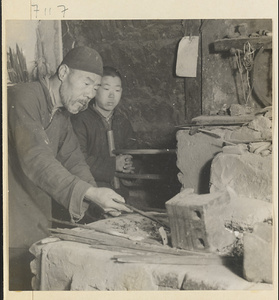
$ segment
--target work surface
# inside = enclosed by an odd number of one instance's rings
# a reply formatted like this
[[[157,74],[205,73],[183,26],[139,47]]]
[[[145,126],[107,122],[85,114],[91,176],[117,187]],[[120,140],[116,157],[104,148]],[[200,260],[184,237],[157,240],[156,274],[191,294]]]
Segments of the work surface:
[[[60,229],[56,231],[56,237],[51,237],[33,244],[30,250],[36,258],[30,263],[34,276],[32,284],[34,290],[95,290],[108,291],[141,290],[145,291],[158,290],[262,290],[272,289],[272,285],[264,284],[259,284],[248,282],[231,271],[222,258],[216,255],[200,253],[194,253],[178,250],[162,244],[154,222],[136,214],[110,219],[100,220],[89,225],[96,230],[79,228],[71,229]],[[111,234],[105,234],[98,231],[109,230]],[[59,235],[63,240],[58,239]]]

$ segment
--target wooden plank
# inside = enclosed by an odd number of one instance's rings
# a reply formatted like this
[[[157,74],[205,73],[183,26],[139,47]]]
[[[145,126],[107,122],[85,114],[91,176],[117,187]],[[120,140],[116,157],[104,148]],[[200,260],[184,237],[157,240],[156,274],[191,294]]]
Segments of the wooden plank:
[[[247,144],[251,143],[264,142],[272,142],[272,140],[270,139],[259,139],[243,140],[231,139],[226,141],[227,142],[233,143],[236,144]]]
[[[201,51],[202,43],[202,35],[200,34],[201,20],[185,20],[185,36],[200,36],[198,55],[197,76],[192,78],[186,77],[184,81],[185,97],[185,118],[186,122],[190,122],[194,117],[199,116],[202,112],[202,58],[201,60],[202,54],[202,49]]]
[[[249,42],[253,48],[258,49],[262,47],[265,49],[272,49],[272,37],[268,36],[262,36],[258,37],[243,37],[227,39],[221,39],[217,40],[213,43],[214,45],[214,50],[217,52],[228,51],[232,48],[243,50],[244,44],[247,42]]]

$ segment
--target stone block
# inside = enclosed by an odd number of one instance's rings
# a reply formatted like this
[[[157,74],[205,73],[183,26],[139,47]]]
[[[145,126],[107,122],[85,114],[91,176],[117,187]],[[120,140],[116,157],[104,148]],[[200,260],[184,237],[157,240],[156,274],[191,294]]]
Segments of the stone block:
[[[193,135],[189,135],[189,131],[185,130],[181,130],[177,132],[177,167],[181,170],[178,178],[182,185],[182,188],[193,188],[196,194],[200,194],[209,193],[210,164],[212,160],[216,154],[222,151],[222,141],[219,140],[211,136],[201,133],[197,133]]]
[[[244,233],[244,254],[243,273],[245,278],[249,281],[255,282],[259,282],[272,283],[272,226],[266,223],[257,223],[254,228],[253,233]]]
[[[224,187],[230,187],[235,191],[237,195],[260,200],[271,202],[272,196],[272,159],[271,155],[267,156],[263,156],[248,152],[241,155],[220,153],[214,158],[211,165],[210,184],[210,192],[217,192],[224,189]]]
[[[248,145],[242,144],[236,144],[238,145],[228,146],[224,146],[222,149],[223,153],[232,154],[236,154],[240,155],[246,153],[248,151],[247,146]]]
[[[237,116],[242,115],[249,114],[253,113],[253,108],[245,106],[246,105],[235,104],[231,104],[229,110],[231,116]]]
[[[273,215],[273,211],[272,204],[269,202],[264,201],[241,196],[237,195],[234,191],[230,190],[230,188],[226,188],[229,192],[230,196],[230,203],[227,207],[226,211],[222,217],[224,219],[225,223],[224,223],[227,228],[231,228],[231,230],[236,231],[244,232],[246,231],[253,230],[256,224],[260,222],[264,222],[266,220],[271,220]]]
[[[226,139],[229,140],[238,140],[242,141],[251,140],[259,140],[262,138],[262,134],[260,131],[256,131],[253,129],[247,127],[247,126],[243,126],[239,128],[226,135]]]
[[[232,245],[239,233],[250,232],[258,222],[262,222],[272,219],[272,204],[269,202],[250,198],[237,195],[230,187],[226,190],[215,193],[199,195],[193,193],[193,189],[185,189],[165,203],[170,223],[172,244],[174,247],[191,250],[208,250],[213,251],[217,250],[221,251],[228,246]]]
[[[215,251],[233,243],[235,237],[233,233],[225,229],[223,216],[225,215],[227,207],[231,201],[228,193],[218,193],[198,195],[191,193],[191,190],[186,189],[165,203],[170,223],[171,232],[172,246],[175,247],[190,250]]]
[[[272,124],[271,120],[267,117],[263,116],[258,116],[252,121],[248,124],[248,128],[252,129],[256,131],[260,131],[260,132],[264,130],[271,130]]]

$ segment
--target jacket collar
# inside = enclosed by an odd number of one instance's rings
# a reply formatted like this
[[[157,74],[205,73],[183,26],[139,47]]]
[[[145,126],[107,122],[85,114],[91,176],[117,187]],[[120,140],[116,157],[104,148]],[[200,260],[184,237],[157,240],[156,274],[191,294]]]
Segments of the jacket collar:
[[[47,108],[51,116],[53,116],[54,115],[56,111],[66,111],[66,109],[60,108],[54,110],[54,102],[51,96],[49,88],[49,77],[42,77],[38,79],[41,85],[45,95],[47,106]]]
[[[52,113],[53,108],[53,104],[49,90],[49,79],[45,77],[41,77],[40,79],[39,77],[39,80],[41,84],[43,90],[46,98],[47,106],[49,113]]]
[[[98,115],[101,118],[107,119],[95,108],[95,98],[93,98],[93,100],[89,103],[89,107],[88,107],[90,110],[91,111]],[[113,112],[110,118],[111,119],[118,116],[120,113],[119,109],[116,107]]]

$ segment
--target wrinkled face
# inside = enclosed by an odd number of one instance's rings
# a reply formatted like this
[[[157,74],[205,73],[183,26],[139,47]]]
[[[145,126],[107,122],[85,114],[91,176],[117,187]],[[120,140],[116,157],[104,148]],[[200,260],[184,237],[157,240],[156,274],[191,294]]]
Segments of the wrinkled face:
[[[79,70],[69,69],[67,65],[62,65],[60,70],[59,68],[59,77],[61,81],[61,85],[59,90],[61,101],[63,105],[69,112],[73,114],[77,114],[78,112],[86,109],[90,100],[95,97],[97,89],[99,88],[101,81],[101,76],[96,74]]]
[[[106,112],[109,112],[114,110],[114,109],[118,104],[121,98],[122,92],[122,86],[120,77],[104,76],[101,81],[101,85],[97,91],[95,98],[95,102],[98,108]]]

